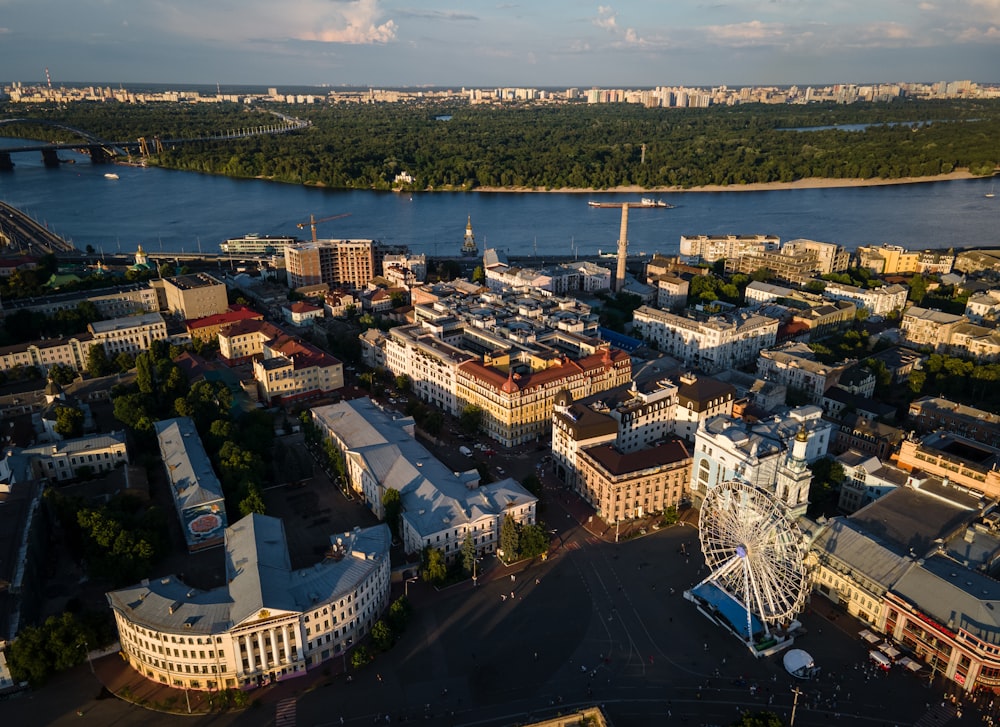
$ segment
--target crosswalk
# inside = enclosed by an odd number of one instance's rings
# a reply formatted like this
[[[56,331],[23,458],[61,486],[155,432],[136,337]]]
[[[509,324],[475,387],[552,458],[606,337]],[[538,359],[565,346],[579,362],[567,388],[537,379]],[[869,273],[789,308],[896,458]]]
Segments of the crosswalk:
[[[956,715],[956,710],[955,706],[947,702],[939,702],[933,706],[915,723],[914,727],[940,727],[951,721]]]
[[[296,727],[296,705],[297,703],[295,698],[287,698],[278,702],[276,706],[276,712],[275,723],[276,727]]]

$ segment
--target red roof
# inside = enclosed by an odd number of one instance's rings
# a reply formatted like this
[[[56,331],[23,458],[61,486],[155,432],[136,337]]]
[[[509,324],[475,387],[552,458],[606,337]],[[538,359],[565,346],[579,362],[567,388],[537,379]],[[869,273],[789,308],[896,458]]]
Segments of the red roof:
[[[324,310],[321,308],[303,301],[297,301],[286,307],[290,312],[299,314],[321,311]]]
[[[319,367],[327,367],[339,364],[339,360],[304,341],[296,337],[283,334],[267,345],[271,349],[293,362],[293,368],[298,370],[314,366]]]
[[[187,325],[188,329],[199,329],[204,327],[208,327],[236,323],[245,320],[263,320],[263,315],[245,306],[233,305],[228,312],[213,315],[187,321]]]

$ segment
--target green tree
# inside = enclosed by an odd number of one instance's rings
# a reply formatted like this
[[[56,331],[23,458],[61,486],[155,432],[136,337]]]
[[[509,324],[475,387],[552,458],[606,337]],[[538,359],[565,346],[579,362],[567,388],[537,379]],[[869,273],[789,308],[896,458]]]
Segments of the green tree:
[[[86,366],[87,372],[93,377],[99,377],[108,375],[113,372],[113,367],[107,356],[105,349],[102,344],[92,344],[88,350]]]
[[[114,358],[114,366],[119,372],[126,373],[135,367],[135,357],[131,354],[127,352],[121,352]]]
[[[474,269],[471,278],[472,282],[481,284],[485,282],[486,278],[483,266],[477,265]]]
[[[531,558],[538,557],[548,552],[550,541],[548,534],[542,526],[537,524],[527,524],[520,528],[518,543],[519,547],[519,558]]]
[[[469,435],[474,435],[478,433],[482,424],[483,412],[480,407],[473,405],[466,405],[460,414],[459,419],[459,426],[460,430]]]
[[[155,368],[155,364],[150,351],[139,353],[135,360],[136,376],[136,383],[141,394],[152,395],[156,389]]]
[[[404,392],[408,392],[412,389],[411,381],[408,375],[404,374],[401,374],[395,377],[395,386],[398,391]]]
[[[808,513],[810,517],[815,517],[832,514],[836,507],[839,488],[845,476],[843,466],[836,460],[831,457],[824,457],[814,461],[809,467],[813,476],[810,484]]]
[[[51,616],[40,626],[28,626],[21,630],[16,639],[7,649],[7,657],[12,675],[16,681],[27,681],[34,687],[40,687],[54,674],[82,663],[86,658],[86,648],[98,645],[97,634],[68,611],[58,616]]]
[[[372,627],[371,634],[373,642],[376,648],[382,651],[386,651],[393,645],[394,639],[394,635],[392,630],[388,624],[380,618]]]
[[[430,410],[423,419],[421,426],[423,430],[433,437],[440,435],[444,427],[444,418],[442,413],[437,410]]]
[[[443,583],[447,577],[447,568],[443,553],[438,549],[427,546],[423,551],[422,558],[421,579],[434,585],[439,585]]]
[[[48,375],[54,382],[63,386],[70,384],[74,381],[77,375],[76,371],[72,368],[64,364],[54,364],[49,370]]]
[[[388,618],[393,630],[398,633],[404,631],[412,612],[412,608],[405,594],[396,599],[390,606],[388,612]]]
[[[76,438],[82,436],[83,432],[84,418],[83,412],[78,408],[71,406],[58,406],[55,408],[56,422],[54,426],[54,431],[61,436],[65,438]]]
[[[743,711],[739,719],[731,723],[733,727],[784,727],[784,723],[779,716],[772,712],[768,711],[759,711],[755,712]]]
[[[402,503],[400,493],[397,489],[391,488],[386,488],[382,498],[382,503],[385,515],[384,518],[390,529],[394,538],[399,538],[399,521],[402,510]]]
[[[242,517],[253,513],[260,514],[266,514],[266,506],[264,502],[259,488],[255,486],[249,487],[246,496],[239,502],[239,510]]]
[[[512,562],[517,560],[519,555],[519,535],[517,525],[512,516],[508,514],[505,515],[501,524],[500,535],[500,549],[503,551],[501,557],[507,562]]]
[[[476,555],[475,545],[471,533],[467,533],[462,544],[461,548],[462,564],[463,568],[466,573],[473,573]]]
[[[373,659],[369,651],[365,645],[359,645],[353,650],[351,657],[351,665],[353,669],[358,670],[368,665]]]

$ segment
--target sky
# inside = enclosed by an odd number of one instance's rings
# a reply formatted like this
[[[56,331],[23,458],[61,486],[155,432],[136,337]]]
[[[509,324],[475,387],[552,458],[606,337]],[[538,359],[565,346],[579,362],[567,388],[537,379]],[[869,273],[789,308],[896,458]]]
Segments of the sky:
[[[0,81],[40,82],[48,68],[54,85],[73,82],[207,84],[490,87],[503,86],[562,87],[729,86],[961,80],[1000,82],[1000,0],[607,0],[607,4],[569,0],[0,0]]]

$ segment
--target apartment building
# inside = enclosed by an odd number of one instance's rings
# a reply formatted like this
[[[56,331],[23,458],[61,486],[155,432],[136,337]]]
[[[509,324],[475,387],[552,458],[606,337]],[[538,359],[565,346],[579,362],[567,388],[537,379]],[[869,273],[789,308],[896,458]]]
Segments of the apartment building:
[[[944,429],[970,439],[995,447],[1000,446],[1000,415],[970,406],[953,402],[943,397],[925,396],[909,404],[908,419],[922,431],[928,432],[938,429]]]
[[[1000,312],[1000,290],[990,290],[972,294],[968,297],[964,314],[972,323],[983,324],[988,322],[995,323]]]
[[[219,357],[232,366],[248,362],[254,357],[263,355],[265,343],[283,335],[283,330],[266,321],[256,320],[244,320],[236,323],[222,330],[218,334],[220,350]]]
[[[912,275],[918,273],[936,273],[945,274],[951,272],[955,259],[955,253],[938,251],[909,251],[897,245],[884,244],[880,246],[859,246],[855,252],[860,267],[866,268],[879,275]]]
[[[117,625],[122,656],[135,671],[150,681],[178,688],[197,690],[249,689],[302,674],[334,658],[340,659],[366,636],[388,606],[390,587],[390,532],[385,524],[331,536],[330,556],[303,570],[291,569],[285,527],[280,519],[252,513],[225,530],[225,585],[206,591],[188,586],[175,575],[149,579],[106,595]]]
[[[656,303],[659,308],[665,310],[678,310],[686,307],[689,291],[689,282],[681,277],[673,275],[662,275],[655,282],[657,293]]]
[[[130,317],[99,321],[87,325],[92,338],[92,345],[102,345],[108,357],[112,359],[121,353],[136,355],[149,349],[152,342],[158,340],[166,340],[168,336],[166,322],[160,313],[148,313]]]
[[[770,251],[778,251],[780,247],[780,238],[772,235],[681,235],[680,240],[680,254],[685,257],[711,263],[721,259],[728,259],[741,257],[748,254]]]
[[[907,471],[919,470],[941,478],[945,478],[954,486],[992,498],[1000,498],[1000,449],[945,430],[938,430],[920,439],[910,436],[901,442],[896,465]]]
[[[92,303],[103,318],[115,318],[161,310],[156,288],[149,283],[136,283],[134,284],[102,289],[49,294],[42,297],[3,301],[0,311],[0,316],[7,316],[19,310],[25,310],[51,316],[62,310],[72,310],[86,302]]]
[[[820,404],[826,391],[837,384],[844,373],[858,361],[851,359],[834,365],[822,364],[808,345],[798,342],[789,342],[774,348],[761,351],[757,363],[757,375],[764,380],[777,382],[806,396],[812,404]]]
[[[388,246],[374,240],[320,240],[315,242],[296,243],[285,248],[286,269],[289,287],[293,289],[324,283],[334,286],[343,285],[362,290],[373,278],[382,273],[385,255],[408,255],[406,246]]]
[[[409,378],[412,392],[425,402],[432,403],[452,415],[457,415],[461,411],[457,391],[457,371],[459,364],[476,359],[473,354],[450,343],[423,325],[410,325],[391,328],[386,337],[362,334],[367,340],[365,350],[371,352],[371,361],[376,361],[378,357],[376,349],[380,348],[386,367],[396,375],[404,375]],[[460,337],[451,336],[451,340],[457,343]],[[377,342],[385,342],[381,347]]]
[[[270,405],[278,404],[285,405],[294,402],[327,394],[344,386],[343,365],[339,360],[297,337],[282,335],[263,344],[261,356],[254,359],[253,369],[261,400]]]
[[[94,341],[90,333],[81,335],[63,339],[48,339],[0,347],[0,371],[9,372],[21,367],[37,367],[44,377],[52,367],[58,365],[66,366],[78,372],[85,369],[90,347]]]
[[[208,273],[197,273],[169,278],[159,281],[162,285],[165,296],[164,310],[185,320],[197,319],[224,313],[228,310],[229,303],[225,284]]]
[[[930,348],[941,353],[950,345],[953,332],[961,324],[969,322],[965,316],[950,314],[934,309],[927,309],[917,306],[911,306],[904,311],[900,327],[903,338],[911,345]]]
[[[745,365],[753,362],[761,350],[773,346],[776,340],[779,321],[768,317],[744,312],[712,316],[701,320],[643,306],[633,313],[634,330],[646,341],[654,344],[658,350],[682,362],[685,367],[696,367],[709,374]]]
[[[538,499],[512,478],[483,485],[476,470],[456,473],[435,458],[413,438],[414,423],[412,418],[394,418],[366,397],[310,410],[314,423],[342,454],[346,465],[348,486],[360,496],[377,517],[384,518],[383,497],[388,489],[398,490],[402,506],[400,529],[405,553],[416,554],[428,547],[439,549],[449,563],[459,557],[467,536],[471,537],[477,556],[497,552],[503,519],[509,514],[517,524],[535,524]]]
[[[255,320],[260,321],[264,319],[264,315],[243,305],[233,305],[225,312],[214,315],[187,321],[186,326],[189,335],[194,339],[205,341],[217,340],[219,332],[243,320]]]
[[[864,288],[833,282],[827,282],[823,293],[824,297],[836,300],[847,300],[868,311],[871,315],[884,317],[895,311],[901,311],[905,308],[908,294],[908,290],[905,286],[897,284],[887,285],[872,289]]]
[[[840,493],[837,508],[842,512],[850,514],[871,503],[899,487],[905,486],[910,481],[910,474],[888,463],[884,464],[878,457],[852,449],[839,455],[835,458],[844,469],[844,478],[840,484]]]
[[[678,507],[686,499],[692,459],[683,442],[675,437],[637,451],[623,452],[612,444],[599,444],[580,449],[577,460],[579,479],[576,489],[606,522],[613,523],[663,512],[671,507]]]

